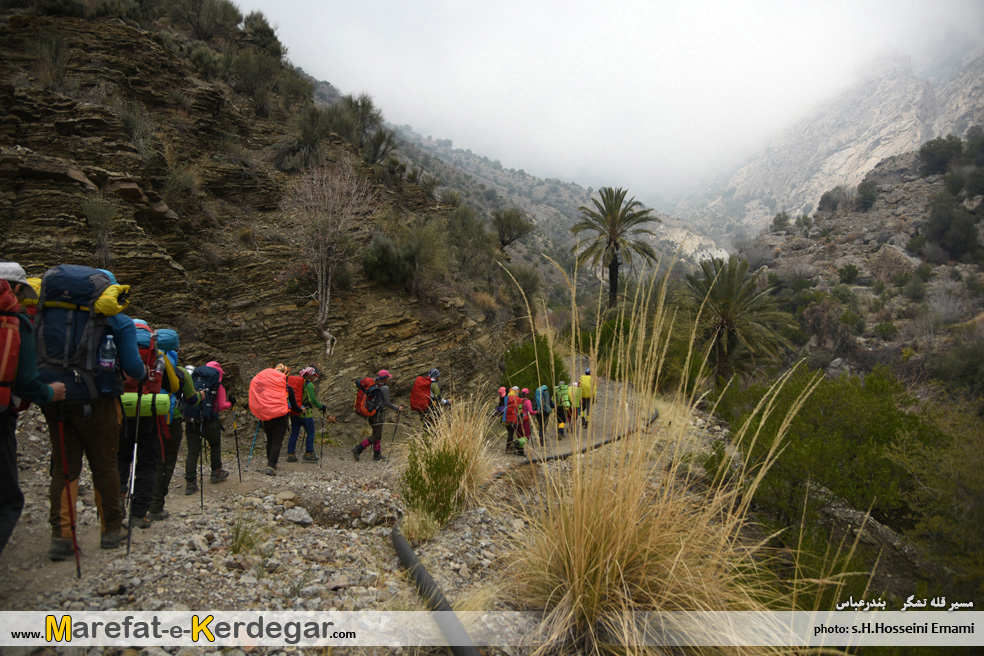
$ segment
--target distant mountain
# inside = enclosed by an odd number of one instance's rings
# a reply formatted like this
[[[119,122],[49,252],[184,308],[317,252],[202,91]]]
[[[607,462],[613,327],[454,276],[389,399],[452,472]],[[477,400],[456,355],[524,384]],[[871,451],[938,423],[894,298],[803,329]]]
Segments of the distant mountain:
[[[926,141],[949,134],[963,136],[969,126],[984,123],[984,53],[979,49],[928,71],[917,71],[907,57],[883,60],[865,81],[844,92],[780,134],[770,145],[727,179],[703,187],[667,210],[685,223],[724,243],[734,234],[759,232],[779,210],[794,216],[813,212],[823,192],[842,185],[852,190],[878,162],[888,157],[916,150]]]

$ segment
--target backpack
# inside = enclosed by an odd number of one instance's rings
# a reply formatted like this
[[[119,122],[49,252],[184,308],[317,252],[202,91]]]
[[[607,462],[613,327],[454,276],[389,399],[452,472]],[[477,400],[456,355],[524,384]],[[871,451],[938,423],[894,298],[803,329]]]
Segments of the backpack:
[[[66,385],[66,400],[72,402],[89,402],[101,396],[96,380],[99,349],[106,335],[110,333],[109,317],[120,313],[128,303],[129,286],[115,284],[109,272],[81,265],[60,265],[48,269],[42,277],[36,322],[36,343],[39,377],[45,384],[60,381]],[[117,396],[123,391],[123,380],[117,371],[110,395]]]
[[[430,396],[432,380],[428,375],[421,375],[416,378],[413,385],[410,396],[410,406],[412,410],[422,413],[429,409],[431,401]]]
[[[506,422],[509,424],[514,426],[519,424],[521,417],[521,401],[518,395],[508,396],[506,408]]]
[[[206,365],[195,368],[191,375],[191,379],[196,391],[205,391],[203,398],[197,405],[185,404],[182,410],[183,417],[189,421],[203,422],[217,418],[218,413],[215,407],[220,381],[220,372],[216,369]]]
[[[287,415],[289,411],[286,388],[286,375],[272,368],[261,370],[251,381],[249,388],[249,408],[252,414],[262,421],[267,421]]]
[[[357,391],[354,406],[356,411],[360,416],[368,418],[375,416],[382,403],[379,387],[375,383],[375,379],[369,375],[356,382]]]
[[[298,407],[302,406],[304,394],[304,384],[305,382],[303,377],[291,375],[287,377],[287,385],[293,390],[295,401]],[[289,414],[293,416],[300,416],[302,411],[297,411],[290,409]]]
[[[158,356],[157,332],[152,330],[147,323],[140,319],[133,319],[137,337],[137,344],[141,361],[147,366],[149,373],[148,377],[143,381],[142,392],[150,394],[160,393],[162,386],[162,376],[155,368]],[[138,381],[128,376],[124,376],[124,393],[134,393],[141,389]]]
[[[558,385],[556,389],[558,398],[558,400],[564,408],[571,409],[571,401],[569,393],[569,386],[565,384],[566,385]]]
[[[0,280],[0,412],[6,411],[8,407],[13,407],[12,389],[16,376],[20,346],[19,318],[18,313],[19,305],[17,299],[6,280]]]
[[[534,397],[532,402],[535,410],[544,414],[548,414],[551,412],[549,388],[545,385],[541,385],[534,393]]]
[[[580,377],[579,384],[582,391],[582,399],[592,399],[593,397],[592,379],[591,375],[585,374]]]

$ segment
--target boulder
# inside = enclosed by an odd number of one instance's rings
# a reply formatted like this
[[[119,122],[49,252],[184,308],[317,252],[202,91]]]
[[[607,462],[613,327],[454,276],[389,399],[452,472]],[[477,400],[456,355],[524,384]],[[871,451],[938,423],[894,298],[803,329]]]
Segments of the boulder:
[[[901,247],[885,243],[871,259],[870,271],[876,278],[886,283],[890,282],[898,275],[904,273],[912,273],[921,263],[921,259],[908,255]]]

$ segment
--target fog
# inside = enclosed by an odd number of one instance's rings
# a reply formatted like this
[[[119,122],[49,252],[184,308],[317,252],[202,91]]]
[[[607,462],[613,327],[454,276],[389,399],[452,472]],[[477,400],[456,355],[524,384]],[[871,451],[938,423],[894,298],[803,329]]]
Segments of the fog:
[[[262,10],[289,51],[288,58],[314,77],[332,83],[344,93],[369,93],[390,123],[411,125],[421,135],[453,140],[454,146],[500,160],[503,166],[593,187],[622,186],[649,204],[736,165],[765,145],[777,132],[858,80],[878,56],[907,54],[919,63],[948,45],[984,35],[984,3],[979,0],[881,0],[877,1],[719,0],[617,0],[604,4],[579,0],[498,0],[494,2],[443,0],[341,2],[313,0],[235,0],[243,12]]]

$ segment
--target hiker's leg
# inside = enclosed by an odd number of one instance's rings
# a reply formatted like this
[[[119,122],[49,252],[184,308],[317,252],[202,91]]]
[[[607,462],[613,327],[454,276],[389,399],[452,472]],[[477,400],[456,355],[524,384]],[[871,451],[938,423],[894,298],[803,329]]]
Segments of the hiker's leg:
[[[161,444],[158,434],[158,427],[153,417],[143,417],[140,423],[137,439],[137,458],[134,485],[133,511],[136,518],[142,518],[146,516],[149,510],[154,483],[154,475],[156,471],[157,465],[161,458]]]
[[[218,419],[213,419],[203,423],[202,430],[204,436],[209,446],[211,470],[214,471],[222,469],[221,438],[221,425]]]
[[[288,416],[284,415],[264,423],[267,430],[268,444],[268,466],[276,469],[279,459],[281,448],[289,425]]]
[[[314,453],[315,431],[315,422],[313,417],[303,418],[302,422],[306,431],[306,447],[305,449],[306,453]]]
[[[294,454],[295,452],[297,440],[302,426],[301,418],[299,416],[289,415],[290,428],[290,432],[287,447],[287,454]]]
[[[16,440],[15,436],[16,426],[16,414],[9,412],[2,412],[0,416],[0,554],[2,552],[9,539],[20,516],[24,505],[24,496],[19,486],[18,473]]]
[[[164,439],[165,451],[165,457],[163,461],[158,463],[155,479],[155,486],[151,501],[150,512],[160,513],[164,507],[166,498],[176,464],[181,441],[183,437],[183,419],[175,418],[169,425],[169,439]]]
[[[383,432],[383,423],[381,415],[381,412],[370,419],[375,421],[371,421],[372,433],[371,440],[374,453],[381,453],[381,444]]]
[[[52,539],[71,538],[71,531],[62,455],[62,443],[59,433],[59,423],[56,419],[54,404],[49,404],[43,411],[47,421],[51,454],[49,493],[50,508],[49,517]],[[81,407],[65,404],[62,426],[67,457],[69,482],[72,488],[72,499],[77,500],[77,480],[81,471],[82,450],[77,433],[76,421],[81,417]],[[116,465],[114,460],[113,467],[115,477]],[[116,435],[118,440],[118,426]]]
[[[82,408],[78,407],[66,412],[66,444],[68,448],[69,474],[75,486],[81,469],[81,458],[83,451],[91,471],[95,505],[99,514],[101,533],[118,533],[122,525],[121,490],[118,468],[118,453],[119,437],[123,422],[121,406],[116,397],[101,397],[91,403],[91,413],[88,418],[84,418]],[[62,491],[64,491],[64,479],[59,470],[58,479]],[[63,527],[68,527],[67,508],[64,517]],[[70,424],[72,428],[72,439],[68,439]],[[55,423],[56,436],[54,442],[57,446],[57,424]],[[73,499],[77,499],[77,488],[73,493]],[[60,466],[60,450],[56,459]],[[70,532],[62,537],[70,537]]]
[[[202,439],[201,435],[202,427],[201,423],[197,421],[192,421],[187,423],[186,430],[186,435],[187,453],[185,467],[185,476],[186,484],[190,486],[197,486],[199,458],[202,446]]]
[[[378,413],[372,417],[367,418],[368,423],[373,434],[375,434],[375,420],[378,415]],[[369,447],[371,443],[371,438],[366,438],[361,441],[360,445],[362,448],[362,450]]]

